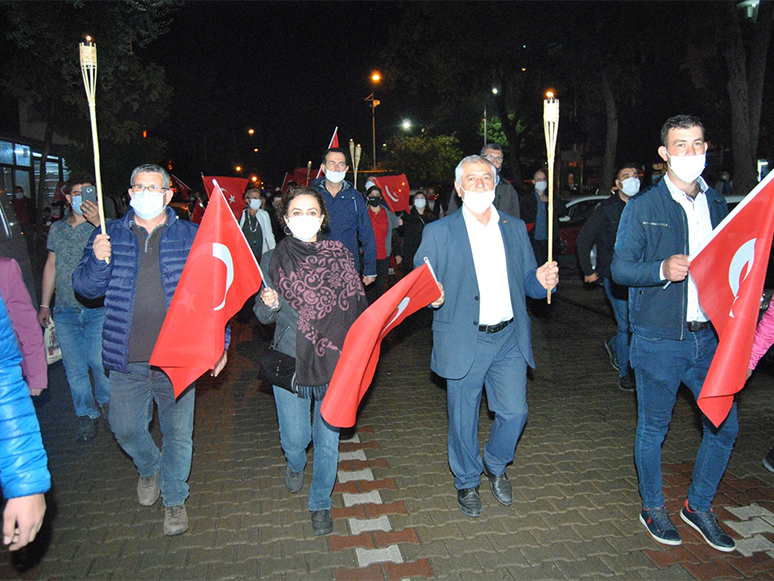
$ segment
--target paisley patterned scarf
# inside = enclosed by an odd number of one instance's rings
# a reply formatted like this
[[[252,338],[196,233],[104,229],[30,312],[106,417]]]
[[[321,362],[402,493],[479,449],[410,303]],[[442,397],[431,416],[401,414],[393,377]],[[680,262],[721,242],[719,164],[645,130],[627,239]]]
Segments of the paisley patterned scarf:
[[[298,325],[296,333],[296,374],[294,391],[303,397],[322,398],[332,377],[347,333],[350,327],[367,306],[363,289],[351,254],[342,243],[320,236],[317,242],[304,242],[287,235],[275,248],[270,264],[269,273],[277,291],[290,306],[298,312]]]

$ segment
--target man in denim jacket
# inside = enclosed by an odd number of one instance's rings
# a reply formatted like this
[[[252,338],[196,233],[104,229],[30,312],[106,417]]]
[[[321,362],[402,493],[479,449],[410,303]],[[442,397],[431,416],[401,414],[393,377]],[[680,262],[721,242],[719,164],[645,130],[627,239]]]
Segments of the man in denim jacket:
[[[642,505],[640,520],[655,540],[666,545],[679,545],[682,541],[666,510],[662,488],[661,447],[668,429],[680,384],[684,383],[697,399],[719,342],[717,336],[700,304],[696,286],[689,273],[689,258],[728,213],[726,201],[700,177],[705,165],[706,144],[702,122],[693,116],[680,115],[669,119],[662,128],[659,155],[668,165],[668,173],[656,186],[632,198],[622,213],[612,264],[612,277],[619,284],[629,286],[629,310],[632,335],[630,359],[636,375],[638,403],[638,424],[635,442],[635,455]],[[704,434],[696,459],[692,480],[680,518],[698,531],[709,545],[720,551],[733,551],[736,543],[721,528],[710,506],[729,459],[738,431],[737,409],[735,404],[720,428],[715,428],[707,417],[702,415]]]

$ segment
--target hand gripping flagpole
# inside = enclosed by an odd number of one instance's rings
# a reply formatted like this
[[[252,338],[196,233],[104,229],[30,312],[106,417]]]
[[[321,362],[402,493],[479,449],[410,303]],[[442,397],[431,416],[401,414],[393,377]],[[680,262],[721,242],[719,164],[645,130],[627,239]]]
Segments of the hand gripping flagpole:
[[[552,92],[548,92],[544,101],[544,112],[543,114],[548,166],[548,263],[552,262],[553,246],[553,196],[554,174],[554,163],[557,133],[559,118],[559,100],[555,99]],[[547,290],[547,303],[551,304],[551,285]]]
[[[92,42],[90,37],[86,37],[86,42],[80,43],[80,61],[82,74],[89,107],[94,157],[95,176],[101,233],[106,234],[100,166],[100,159],[96,115],[96,101],[97,55],[96,45]],[[111,262],[108,256],[106,263]]]

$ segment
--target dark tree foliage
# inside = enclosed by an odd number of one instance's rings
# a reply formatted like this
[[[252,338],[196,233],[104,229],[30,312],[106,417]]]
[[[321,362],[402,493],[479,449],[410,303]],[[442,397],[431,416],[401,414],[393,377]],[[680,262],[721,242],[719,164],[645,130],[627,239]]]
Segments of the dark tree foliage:
[[[177,3],[157,0],[118,0],[110,2],[76,0],[36,2],[6,2],[2,6],[6,23],[6,35],[11,44],[2,76],[3,87],[21,100],[32,120],[43,123],[45,130],[45,148],[49,148],[56,133],[72,143],[65,151],[69,169],[93,171],[92,143],[87,100],[81,73],[78,45],[88,33],[97,44],[98,64],[96,103],[103,183],[106,192],[123,190],[132,166],[142,162],[164,162],[165,143],[153,137],[153,131],[166,117],[171,91],[162,68],[138,58],[132,49],[146,45],[168,30],[168,16]]]

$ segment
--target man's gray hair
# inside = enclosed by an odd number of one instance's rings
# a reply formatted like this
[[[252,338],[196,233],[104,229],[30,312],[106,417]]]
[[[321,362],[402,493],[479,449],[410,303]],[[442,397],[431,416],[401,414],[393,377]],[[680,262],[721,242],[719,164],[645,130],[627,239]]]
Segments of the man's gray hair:
[[[461,183],[463,167],[465,165],[473,163],[482,163],[488,165],[491,169],[494,175],[496,175],[496,168],[490,161],[483,157],[479,155],[469,155],[461,160],[455,170],[455,179],[456,183]]]
[[[495,143],[487,143],[482,149],[480,153],[481,156],[485,156],[484,155],[487,149],[500,152],[503,153],[503,149],[502,148],[499,144]]]
[[[160,166],[155,164],[144,164],[135,168],[131,174],[130,185],[134,185],[134,179],[138,173],[156,173],[161,174],[167,188],[171,187],[171,180],[170,176],[166,170]]]

